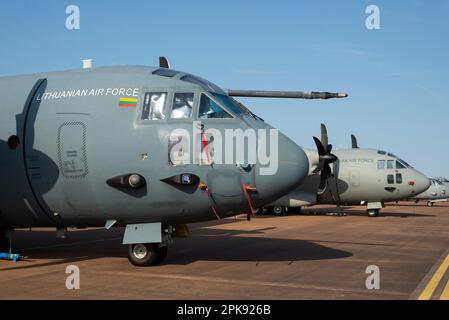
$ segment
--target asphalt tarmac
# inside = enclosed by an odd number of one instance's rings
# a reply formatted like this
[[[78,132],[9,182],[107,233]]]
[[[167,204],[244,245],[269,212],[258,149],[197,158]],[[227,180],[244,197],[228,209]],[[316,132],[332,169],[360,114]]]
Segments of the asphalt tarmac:
[[[56,239],[54,229],[17,230],[15,234],[15,251],[28,257],[25,261],[13,262],[0,260],[0,299],[449,299],[449,203],[438,203],[432,209],[422,204],[404,203],[389,204],[377,218],[367,218],[363,207],[345,207],[342,212],[346,215],[327,215],[336,211],[333,207],[314,207],[304,210],[304,216],[258,216],[249,221],[243,216],[225,220],[191,225],[192,238],[176,238],[163,265],[140,269],[131,265],[127,259],[127,248],[121,245],[123,229],[106,230],[100,229],[74,230],[68,233],[66,239]],[[66,289],[66,268],[71,265],[78,266],[80,274],[80,290]],[[380,289],[367,289],[366,282],[373,285],[376,274],[367,273],[367,268],[371,271],[377,269]]]

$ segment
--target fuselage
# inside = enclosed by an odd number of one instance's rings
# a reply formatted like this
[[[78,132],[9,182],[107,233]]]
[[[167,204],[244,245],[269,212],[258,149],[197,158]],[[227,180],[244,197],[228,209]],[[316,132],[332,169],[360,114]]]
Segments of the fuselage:
[[[113,219],[124,225],[131,223],[160,222],[173,224],[209,220],[245,212],[251,207],[267,203],[287,193],[297,186],[307,174],[308,160],[303,150],[280,132],[277,137],[278,153],[275,170],[263,175],[260,170],[270,166],[264,161],[232,158],[229,162],[218,160],[218,154],[226,154],[225,146],[218,143],[219,135],[225,136],[225,130],[268,130],[273,128],[230,99],[224,91],[207,81],[183,72],[147,67],[111,67],[0,78],[0,180],[0,227],[69,226],[103,226],[106,221]],[[146,185],[136,190],[111,186],[107,182],[114,178],[126,177],[130,174],[137,174],[145,179]],[[254,143],[258,152],[262,143],[257,138]],[[21,142],[18,147],[14,147],[14,138]],[[236,153],[237,143],[231,149]]]

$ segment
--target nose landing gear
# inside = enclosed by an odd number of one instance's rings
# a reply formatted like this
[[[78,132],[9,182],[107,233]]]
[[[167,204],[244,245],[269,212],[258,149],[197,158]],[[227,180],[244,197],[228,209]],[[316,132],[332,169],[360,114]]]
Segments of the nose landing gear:
[[[371,217],[375,217],[379,216],[379,209],[369,209],[367,212],[368,216]]]
[[[141,267],[146,266],[153,266],[158,265],[163,262],[167,255],[168,249],[166,245],[159,244],[155,243],[150,243],[148,244],[130,244],[128,247],[128,259],[133,265]]]

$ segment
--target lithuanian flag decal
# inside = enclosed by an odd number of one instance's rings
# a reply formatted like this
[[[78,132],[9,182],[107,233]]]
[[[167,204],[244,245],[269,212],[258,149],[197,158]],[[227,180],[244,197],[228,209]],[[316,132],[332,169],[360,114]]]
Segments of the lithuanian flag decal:
[[[134,108],[137,106],[138,99],[136,98],[120,98],[119,102],[119,106],[121,107],[125,107]]]

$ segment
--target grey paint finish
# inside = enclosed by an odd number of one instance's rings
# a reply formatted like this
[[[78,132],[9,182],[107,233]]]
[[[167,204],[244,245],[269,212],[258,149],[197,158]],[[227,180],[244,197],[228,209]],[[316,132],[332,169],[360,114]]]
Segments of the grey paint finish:
[[[130,244],[149,243],[162,243],[162,223],[147,223],[145,224],[127,224],[124,235],[122,244],[126,245]]]
[[[257,191],[252,200],[258,205],[264,205],[290,191],[302,181],[308,170],[308,160],[303,150],[283,135],[279,133],[279,170],[274,176],[259,176],[257,163],[249,172],[234,164],[213,167],[190,164],[179,166],[171,166],[168,161],[168,138],[171,130],[181,128],[192,131],[192,119],[168,119],[153,121],[141,121],[141,115],[145,92],[167,92],[167,100],[172,101],[174,92],[195,92],[194,115],[198,110],[199,94],[208,92],[204,87],[179,79],[186,74],[181,72],[173,77],[164,77],[151,74],[156,68],[144,67],[112,67],[0,78],[0,93],[2,100],[0,107],[0,145],[1,155],[0,180],[14,182],[0,186],[0,223],[1,227],[68,226],[104,226],[107,220],[117,220],[119,225],[160,222],[168,224],[186,223],[216,219],[210,198],[199,187],[176,187],[160,180],[184,173],[193,173],[209,186],[211,192],[217,199],[219,212],[222,217],[248,211],[248,204],[242,195],[241,183],[255,185]],[[220,131],[229,128],[272,128],[267,124],[248,115],[238,115],[226,110],[234,116],[226,121],[202,121],[206,127],[217,127]],[[107,179],[129,173],[138,173],[146,179],[148,185],[138,190],[123,190],[111,187],[106,184]],[[100,88],[105,90],[112,88],[137,90],[138,103],[136,108],[119,107],[121,94],[100,95],[95,93]],[[17,150],[10,150],[6,142],[12,134],[18,134],[24,146]],[[26,101],[34,86],[41,78],[45,80],[27,110]],[[87,90],[88,94],[68,98],[61,95],[73,90]]]
[[[323,194],[317,195],[319,180],[319,174],[310,174],[296,190],[276,201],[271,205],[300,206],[316,204],[337,204],[358,205],[368,203],[381,203],[402,200],[423,192],[429,187],[430,183],[427,177],[412,167],[396,168],[396,161],[403,161],[389,153],[379,154],[379,150],[369,149],[344,149],[332,151],[339,159],[331,166],[334,177],[328,177],[327,188]],[[309,173],[312,173],[318,158],[316,150],[306,150],[310,163]],[[378,169],[378,161],[386,161],[383,169]],[[395,164],[391,169],[387,168],[388,160]],[[394,176],[393,183],[388,182],[388,175]],[[311,202],[311,194],[316,195],[315,202]],[[402,178],[398,181],[398,174]]]

